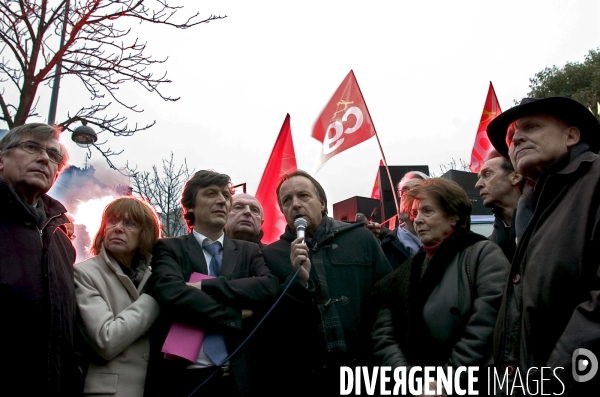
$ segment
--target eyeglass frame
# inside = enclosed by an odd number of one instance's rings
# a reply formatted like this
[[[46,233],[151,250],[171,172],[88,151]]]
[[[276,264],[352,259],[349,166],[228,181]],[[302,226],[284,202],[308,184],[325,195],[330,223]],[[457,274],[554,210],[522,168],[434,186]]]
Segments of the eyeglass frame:
[[[131,230],[135,230],[142,227],[140,223],[130,218],[113,216],[107,216],[105,224],[107,229],[116,227],[120,223],[122,223],[123,227]]]
[[[48,157],[49,161],[55,164],[60,165],[64,158],[64,157],[57,149],[53,148],[48,149],[44,147],[38,142],[30,140],[28,140],[12,145],[8,146],[5,150],[9,150],[15,148],[19,146],[27,153],[37,155],[41,155],[42,151],[45,151]],[[31,152],[23,147],[26,144],[33,144],[38,146],[40,150],[36,152]],[[52,159],[48,150],[56,151],[56,156],[58,156],[58,162]]]

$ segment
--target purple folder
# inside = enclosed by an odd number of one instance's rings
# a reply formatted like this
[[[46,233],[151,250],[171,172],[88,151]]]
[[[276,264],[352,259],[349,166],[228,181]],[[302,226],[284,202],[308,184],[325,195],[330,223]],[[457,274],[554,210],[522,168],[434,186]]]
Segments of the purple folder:
[[[196,362],[200,349],[204,339],[205,333],[202,329],[179,323],[173,323],[171,328],[166,338],[161,351],[164,353],[164,357],[171,360],[182,359],[186,360],[192,363]],[[205,279],[209,279],[214,277],[195,272],[190,277],[189,282],[197,282]]]

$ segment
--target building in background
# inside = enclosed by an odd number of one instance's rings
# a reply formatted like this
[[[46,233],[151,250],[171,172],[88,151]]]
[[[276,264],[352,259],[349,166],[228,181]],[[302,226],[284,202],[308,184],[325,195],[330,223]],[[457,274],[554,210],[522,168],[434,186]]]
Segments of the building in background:
[[[333,204],[333,219],[352,222],[356,219],[356,213],[363,213],[367,219],[371,219],[374,208],[379,208],[375,215],[380,218],[372,220],[381,223],[385,223],[386,227],[392,229],[396,228],[396,211],[392,191],[387,172],[384,166],[380,166],[378,180],[380,195],[380,200],[357,196],[352,197]],[[452,169],[444,173],[441,177],[456,181],[465,191],[473,206],[471,218],[471,231],[486,236],[490,235],[493,229],[494,218],[490,208],[484,206],[478,190],[474,187],[477,181],[477,174],[469,172]],[[406,173],[410,171],[419,171],[429,175],[429,166],[411,165],[409,166],[389,166],[394,188]]]

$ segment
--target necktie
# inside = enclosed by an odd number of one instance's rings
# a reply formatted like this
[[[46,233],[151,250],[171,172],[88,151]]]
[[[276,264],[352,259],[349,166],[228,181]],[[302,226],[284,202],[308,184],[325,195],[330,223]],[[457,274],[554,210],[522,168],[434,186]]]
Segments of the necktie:
[[[203,344],[204,352],[213,363],[217,365],[223,365],[227,355],[227,349],[223,337],[218,334],[206,334]],[[203,247],[212,257],[211,261],[209,265],[210,273],[215,277],[219,276],[222,264],[221,247],[221,242],[213,242],[208,238],[203,241]]]
[[[219,277],[222,263],[221,248],[221,243],[217,241],[212,243],[208,238],[203,241],[203,247],[212,257],[211,261],[209,265],[210,273],[215,277]]]

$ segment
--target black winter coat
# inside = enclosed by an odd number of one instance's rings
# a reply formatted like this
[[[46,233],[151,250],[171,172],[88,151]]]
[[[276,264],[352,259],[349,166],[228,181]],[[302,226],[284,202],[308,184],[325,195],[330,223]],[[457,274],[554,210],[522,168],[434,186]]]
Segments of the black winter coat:
[[[476,233],[456,231],[453,235],[444,240],[433,256],[423,275],[422,268],[427,253],[422,250],[377,284],[384,303],[373,331],[373,338],[375,342],[375,355],[379,364],[393,367],[406,366],[482,366],[490,363],[492,355],[492,338],[495,324],[509,267],[509,263],[498,246]]]
[[[545,172],[537,181],[534,191],[538,201],[534,212],[517,246],[503,300],[494,337],[495,361],[501,375],[507,369],[511,380],[527,382],[527,371],[537,366],[538,372],[528,376],[532,388],[541,377],[540,367],[552,367],[544,373],[544,393],[556,393],[565,396],[583,396],[598,395],[600,388],[600,372],[588,382],[575,382],[572,367],[574,352],[581,348],[589,349],[600,360],[600,156],[587,150],[572,160],[568,155]],[[560,382],[551,374],[555,369]],[[516,388],[515,395],[523,390]]]
[[[325,396],[328,390],[339,390],[339,365],[368,365],[372,360],[372,347],[370,336],[376,313],[373,294],[375,283],[392,271],[374,235],[361,224],[351,224],[324,217],[320,227],[329,227],[329,233],[320,241],[307,241],[312,261],[317,254],[323,258],[330,295],[336,306],[347,346],[347,353],[331,356],[325,354],[324,337],[320,330],[321,321],[317,305],[323,301],[317,290],[306,289],[296,281],[260,329],[257,342],[258,352],[255,356],[253,369],[257,370],[253,376],[257,381],[260,390],[253,392],[257,395],[306,395],[315,391],[318,386]],[[282,281],[281,290],[285,287],[293,271],[290,259],[290,245],[297,235],[288,226],[281,239],[264,248],[263,253],[270,270]],[[312,267],[309,283],[315,284],[315,271]],[[333,378],[323,378],[323,374],[332,374]]]
[[[399,240],[397,236],[398,228],[397,228],[392,231],[388,231],[388,232],[381,240],[381,246],[384,253],[393,270],[397,268],[405,261],[411,256],[409,251],[405,247]]]
[[[502,250],[509,261],[511,261],[514,255],[516,248],[516,234],[515,230],[514,213],[513,216],[513,220],[510,227],[506,227],[499,214],[494,213],[493,233],[489,236],[489,240],[499,245]]]
[[[76,303],[74,291],[73,266],[75,259],[75,251],[66,233],[65,223],[70,222],[65,215],[66,210],[59,202],[44,194],[39,203],[45,207],[46,219],[44,225],[38,225],[37,219],[10,185],[0,178],[0,316],[2,323],[0,330],[0,338],[3,342],[3,369],[0,373],[0,381],[4,390],[11,390],[17,395],[46,396],[57,396],[64,397],[81,395],[83,388],[83,374],[77,364],[76,344]]]

